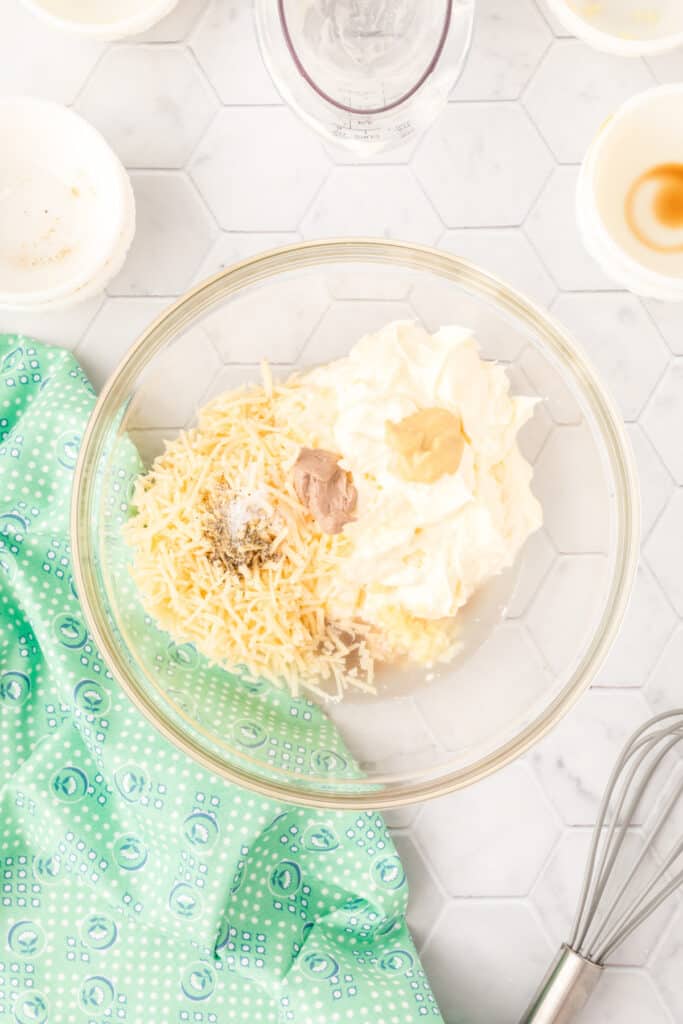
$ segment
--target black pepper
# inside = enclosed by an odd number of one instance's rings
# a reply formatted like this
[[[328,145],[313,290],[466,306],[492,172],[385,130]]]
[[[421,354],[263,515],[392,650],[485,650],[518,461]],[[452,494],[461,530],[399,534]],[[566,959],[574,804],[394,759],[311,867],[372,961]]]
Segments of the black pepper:
[[[244,571],[259,567],[276,560],[277,556],[273,549],[275,538],[272,524],[266,515],[260,513],[249,519],[239,528],[235,528],[230,512],[231,501],[238,500],[238,495],[230,493],[227,489],[221,488],[218,494],[206,495],[203,501],[206,509],[203,526],[203,533],[210,546],[209,560],[231,574],[239,575]]]

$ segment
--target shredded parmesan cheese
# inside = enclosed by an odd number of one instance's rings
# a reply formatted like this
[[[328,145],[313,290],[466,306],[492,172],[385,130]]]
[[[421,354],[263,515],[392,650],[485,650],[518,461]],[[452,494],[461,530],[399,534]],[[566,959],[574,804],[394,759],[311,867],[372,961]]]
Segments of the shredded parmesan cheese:
[[[242,388],[222,395],[201,410],[197,428],[181,433],[137,482],[134,497],[135,514],[124,528],[126,541],[133,550],[132,573],[147,612],[178,641],[191,642],[212,661],[231,669],[241,668],[253,677],[263,676],[298,695],[303,688],[325,696],[341,697],[348,687],[373,691],[374,659],[390,660],[403,657],[431,662],[450,649],[453,639],[452,623],[422,621],[398,611],[385,633],[359,619],[337,621],[330,601],[340,562],[349,556],[352,542],[342,532],[332,536],[323,532],[301,504],[294,489],[292,469],[302,447],[311,441],[298,431],[291,407],[305,400],[296,376],[284,384],[275,383],[265,367],[263,387]],[[227,486],[235,493],[258,495],[262,506],[275,510],[267,558],[216,558],[215,505]]]
[[[148,613],[176,639],[193,642],[211,660],[231,668],[242,666],[251,674],[286,683],[296,695],[300,686],[340,693],[349,685],[372,687],[372,659],[368,660],[365,640],[354,623],[346,629],[329,622],[325,613],[325,593],[348,543],[344,535],[326,536],[303,513],[292,484],[290,471],[303,441],[279,423],[278,400],[283,388],[266,375],[263,388],[242,389],[223,395],[201,411],[198,428],[180,434],[156,460],[149,474],[138,480],[134,497],[136,514],[125,527],[125,538],[134,551],[132,573]],[[233,488],[266,493],[282,525],[272,543],[273,561],[242,566],[239,573],[228,573],[212,554],[205,518],[206,499],[227,480]],[[349,675],[349,663],[355,659],[365,663],[365,679]],[[296,380],[283,387],[298,387]]]

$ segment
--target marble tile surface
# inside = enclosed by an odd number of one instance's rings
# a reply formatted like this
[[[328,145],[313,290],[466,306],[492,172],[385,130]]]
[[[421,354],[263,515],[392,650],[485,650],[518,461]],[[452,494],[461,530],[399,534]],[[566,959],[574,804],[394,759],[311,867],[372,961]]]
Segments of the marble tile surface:
[[[596,678],[596,686],[640,687],[643,679],[648,678],[678,621],[675,611],[655,576],[645,564],[641,564],[637,573],[629,605],[620,634]]]
[[[190,48],[223,104],[276,104],[280,102],[279,95],[261,59],[256,38],[252,28],[252,12],[249,4],[239,0],[211,0],[202,18],[189,38]],[[232,47],[229,58],[226,53],[226,37],[232,36],[238,44]]]
[[[480,0],[470,58],[461,78],[453,92],[453,100],[516,100],[532,76],[540,60],[552,42],[552,32],[533,0],[516,0],[513,5],[506,0]]]
[[[130,332],[140,335],[147,326],[160,314],[167,304],[167,299],[150,297],[125,297],[120,299],[107,297],[76,348],[75,353],[96,389],[100,389],[130,347]]]
[[[190,54],[182,47],[137,44],[113,47],[103,57],[78,98],[74,109],[101,131],[129,168],[182,168],[191,155],[218,107],[213,91]]]
[[[431,203],[409,167],[401,166],[343,165],[335,167],[312,202],[300,225],[305,238],[320,238],[362,234],[399,239],[409,238],[427,244],[434,244],[444,228]]]
[[[680,704],[680,669],[683,664],[683,625],[679,624],[669,641],[660,652],[658,661],[650,675],[645,688],[645,692],[648,700],[656,712],[664,712],[671,708]]]
[[[518,1019],[528,1004],[553,955],[553,946],[544,929],[539,915],[531,903],[524,900],[456,899],[448,904],[436,922],[422,950],[422,961],[447,1024],[510,1024]]]
[[[32,17],[18,0],[3,0],[0,16],[0,93],[31,93],[72,105],[99,127],[131,170],[139,221],[130,259],[104,296],[50,317],[0,314],[0,330],[20,330],[75,350],[98,387],[153,316],[194,282],[241,258],[302,238],[362,233],[438,245],[500,275],[563,322],[582,344],[627,420],[642,485],[643,559],[624,629],[593,687],[554,731],[522,760],[476,786],[430,804],[387,813],[411,883],[409,919],[448,1024],[513,1024],[568,930],[591,822],[616,751],[649,712],[683,704],[683,412],[683,307],[637,299],[618,290],[583,249],[574,218],[574,192],[579,163],[594,132],[620,101],[655,82],[683,81],[683,52],[646,61],[622,60],[593,52],[569,37],[544,0],[481,0],[469,63],[441,116],[424,137],[376,160],[361,160],[322,142],[284,106],[260,58],[249,0],[181,0],[172,14],[137,40],[105,45],[54,31]],[[512,599],[501,650],[481,649],[471,670],[488,672],[495,685],[509,685],[509,673],[496,675],[502,660],[515,667],[514,685],[522,693],[528,672],[551,672],[571,652],[578,628],[553,600],[558,573],[582,597],[605,569],[599,557],[576,555],[605,528],[578,496],[556,492],[555,460],[578,460],[590,477],[577,407],[556,387],[522,338],[495,338],[497,356],[519,360],[519,374],[547,397],[528,442],[548,517]],[[622,949],[578,1024],[674,1024],[683,1020],[683,908],[673,904]],[[273,362],[290,366],[305,347],[333,358],[339,316],[352,332],[394,316],[424,316],[438,297],[431,291],[364,296],[362,280],[340,280],[334,297],[317,287],[305,289],[289,323],[281,325],[275,308],[255,310]],[[157,416],[170,422],[191,417],[198,401],[254,376],[253,353],[237,322],[217,316],[204,323],[214,351],[191,389],[170,357]],[[420,709],[426,727],[439,743],[456,745],[468,730],[447,702]],[[143,426],[136,441],[155,451],[163,432]]]
[[[451,896],[460,898],[526,896],[558,840],[562,824],[552,812],[546,797],[527,763],[516,763],[490,777],[479,785],[428,804],[422,809],[415,832],[419,843],[443,887]],[[442,841],[446,829],[459,838],[455,849]],[[495,817],[489,812],[492,807],[498,808]],[[506,856],[499,856],[503,848]]]
[[[136,202],[136,234],[125,264],[107,290],[111,296],[129,296],[138,295],[174,297],[189,286],[200,263],[207,253],[216,231],[214,220],[185,172],[167,171],[137,171],[130,173]]]
[[[683,360],[677,360],[668,365],[642,417],[642,425],[652,444],[656,447],[669,471],[678,484],[683,484],[683,451],[677,442],[683,431],[683,406],[680,401],[680,397],[683,392]]]
[[[623,102],[630,96],[656,83],[653,74],[641,59],[627,60],[590,50],[579,40],[565,40],[556,43],[546,54],[523,96],[523,103],[560,164],[580,162],[588,145],[604,120]]]
[[[522,223],[551,170],[552,162],[548,148],[522,107],[518,104],[452,102],[427,132],[416,154],[414,165],[418,179],[434,204],[447,227],[515,226]]]
[[[570,714],[528,755],[550,800],[569,826],[586,826],[594,823],[600,800],[615,760],[624,742],[648,716],[648,705],[642,692],[626,689],[605,689],[593,688]]]
[[[329,172],[329,161],[321,144],[289,109],[279,106],[245,107],[223,107],[206,134],[190,161],[190,174],[221,227],[229,231],[294,231]]]
[[[633,295],[617,292],[589,294],[576,293],[560,295],[553,306],[553,312],[582,342],[585,350],[602,376],[619,405],[626,420],[636,420],[666,367],[669,355],[662,339],[639,299]]]
[[[614,285],[601,269],[589,256],[582,242],[574,213],[576,185],[579,167],[572,165],[557,165],[548,179],[537,201],[527,217],[524,227],[528,236],[540,255],[559,288],[569,291],[585,291],[612,290]]]
[[[521,229],[513,227],[471,230],[467,229],[458,229],[446,232],[438,241],[438,247],[465,258],[478,265],[486,265],[488,270],[503,279],[513,287],[543,306],[549,305],[556,294],[557,286],[544,266],[543,261]]]
[[[197,22],[207,5],[207,0],[183,0],[164,18],[140,37],[140,41],[165,43],[182,42],[187,38],[189,32]]]
[[[681,541],[680,525],[683,512],[683,491],[676,489],[646,541],[643,549],[645,558],[667,593],[679,616],[683,616],[683,548]]]
[[[636,461],[641,490],[642,536],[646,538],[654,526],[672,494],[674,487],[673,479],[665,466],[661,456],[649,439],[646,433],[638,423],[632,423],[626,426]]]

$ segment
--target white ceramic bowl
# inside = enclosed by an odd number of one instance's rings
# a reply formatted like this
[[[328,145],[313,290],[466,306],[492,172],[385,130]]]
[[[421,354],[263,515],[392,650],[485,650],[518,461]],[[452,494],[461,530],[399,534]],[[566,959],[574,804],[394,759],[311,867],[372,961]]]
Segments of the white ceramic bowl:
[[[4,156],[0,164],[0,308],[19,310],[44,310],[68,306],[100,292],[121,268],[135,233],[135,209],[132,188],[122,164],[100,134],[84,119],[58,104],[26,97],[0,99],[0,144]]]
[[[601,4],[590,0],[546,0],[549,7],[568,31],[597,50],[623,56],[656,55],[683,46],[683,4],[678,0],[602,0]]]
[[[647,90],[624,103],[604,125],[590,146],[583,163],[577,185],[577,219],[586,247],[607,274],[617,283],[638,294],[667,301],[683,301],[683,227],[669,230],[658,224],[652,213],[658,192],[654,183],[638,186],[654,168],[683,165],[683,82]],[[627,214],[636,202],[637,224],[642,224],[647,230],[639,234],[634,231]],[[644,240],[649,238],[654,244],[647,245]]]
[[[147,30],[173,10],[179,0],[23,0],[26,7],[43,20],[59,28],[100,39],[110,40],[135,35]]]

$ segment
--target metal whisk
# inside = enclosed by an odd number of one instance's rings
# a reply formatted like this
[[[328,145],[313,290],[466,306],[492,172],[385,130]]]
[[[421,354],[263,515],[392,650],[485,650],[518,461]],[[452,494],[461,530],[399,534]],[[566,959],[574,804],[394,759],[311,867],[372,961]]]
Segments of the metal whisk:
[[[626,744],[613,770],[599,810],[571,938],[561,949],[519,1024],[568,1024],[586,1003],[600,979],[606,960],[622,942],[683,884],[683,834],[678,838],[662,860],[652,857],[653,845],[683,793],[683,772],[673,769],[663,780],[657,772],[683,738],[683,710],[675,710],[654,717],[637,730]],[[654,777],[661,782],[661,797],[648,838],[631,863],[625,855],[624,842],[647,795],[652,794]],[[621,857],[625,859],[623,880],[609,897],[606,891]],[[636,880],[649,859],[657,864],[643,883]]]

